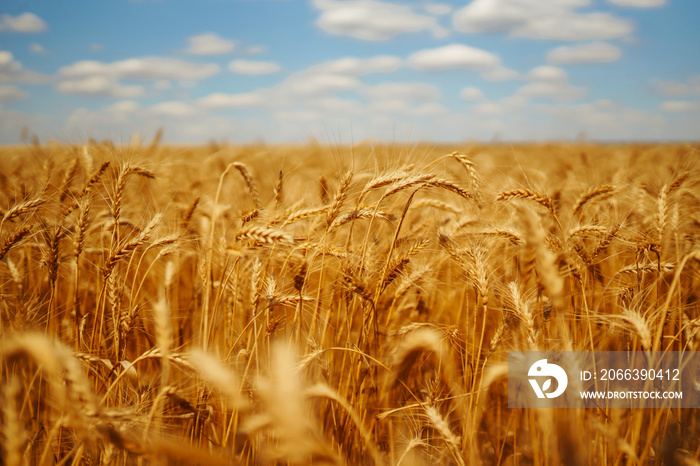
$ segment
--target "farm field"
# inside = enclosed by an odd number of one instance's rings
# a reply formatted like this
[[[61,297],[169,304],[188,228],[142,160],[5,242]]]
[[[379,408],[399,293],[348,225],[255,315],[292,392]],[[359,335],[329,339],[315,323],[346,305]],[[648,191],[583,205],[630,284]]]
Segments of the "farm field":
[[[0,147],[0,380],[2,404],[2,455],[4,464],[265,464],[490,465],[700,464],[700,420],[695,409],[515,409],[507,407],[507,351],[697,351],[700,344],[700,311],[697,293],[700,277],[700,185],[697,144],[374,145],[336,146],[328,145],[168,146],[157,140],[123,146],[91,141],[83,145],[36,144]]]

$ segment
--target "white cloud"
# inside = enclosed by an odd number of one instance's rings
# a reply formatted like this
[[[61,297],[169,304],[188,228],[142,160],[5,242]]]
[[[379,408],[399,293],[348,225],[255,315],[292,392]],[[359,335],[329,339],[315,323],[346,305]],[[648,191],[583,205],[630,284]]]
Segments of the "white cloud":
[[[179,101],[166,101],[153,105],[149,110],[154,116],[167,116],[186,117],[193,116],[197,111],[192,105]]]
[[[585,5],[586,1],[580,1],[542,2],[538,0],[474,0],[466,6],[457,11],[453,16],[453,22],[456,29],[463,32],[476,33],[511,32],[521,28],[534,18],[554,13],[561,15],[568,12],[575,7]]]
[[[534,68],[527,74],[527,78],[533,81],[519,88],[512,97],[517,98],[521,98],[527,100],[535,98],[546,98],[558,101],[566,101],[575,100],[581,97],[585,94],[585,88],[574,86],[568,83],[567,75],[565,71],[557,67],[544,65]]]
[[[406,112],[410,106],[406,101],[399,99],[386,99],[384,100],[374,101],[369,104],[373,112],[390,113],[406,113]],[[357,110],[356,114],[361,114],[363,109],[361,105],[357,105]]]
[[[666,81],[658,81],[655,83],[657,92],[662,95],[667,96],[685,96],[700,95],[700,75],[689,77],[686,82]]]
[[[370,99],[376,100],[393,99],[399,99],[405,101],[435,100],[440,98],[440,92],[437,87],[426,83],[414,83],[392,82],[390,83],[384,83],[372,86],[368,86],[362,89],[361,93]]]
[[[530,102],[528,98],[521,95],[520,96],[517,92],[512,95],[501,99],[500,98],[499,102],[513,111],[522,112]]]
[[[443,15],[449,14],[452,10],[452,6],[447,4],[437,3],[427,3],[423,5],[424,10],[430,14],[438,16]]]
[[[307,96],[320,95],[359,88],[361,84],[356,77],[331,74],[326,74],[306,75],[300,74],[289,78],[275,88],[283,95],[292,96]]]
[[[474,108],[476,112],[488,115],[497,115],[502,114],[507,112],[505,106],[499,104],[494,102],[485,102],[475,106]]]
[[[198,100],[198,103],[205,108],[216,109],[242,107],[251,107],[260,105],[264,101],[259,93],[247,93],[235,94],[213,93]]]
[[[553,118],[549,125],[547,132],[542,132],[540,137],[553,138],[559,138],[569,133],[571,137],[583,131],[596,140],[656,140],[668,138],[670,133],[668,122],[663,116],[648,111],[625,107],[606,100],[601,100],[593,102],[570,105],[540,105],[535,110]]]
[[[453,24],[456,30],[469,33],[490,33],[505,32],[515,36],[537,39],[572,40],[610,39],[628,35],[632,30],[631,24],[610,14],[597,12],[579,13],[574,10],[589,5],[590,0],[561,0],[547,2],[539,0],[475,0],[453,14]]]
[[[4,14],[0,16],[0,31],[8,31],[24,33],[32,33],[46,31],[48,27],[45,21],[33,13],[26,12],[17,16],[13,16],[8,14]]]
[[[171,88],[172,87],[172,83],[168,80],[159,80],[154,83],[154,87],[159,90],[166,90]]]
[[[20,71],[22,67],[20,63],[14,60],[14,57],[12,53],[8,51],[0,51],[0,71],[7,73],[11,72],[15,72]]]
[[[47,54],[48,52],[41,44],[37,43],[31,43],[29,47],[30,52],[34,54],[41,55]]]
[[[22,64],[15,60],[13,54],[8,51],[0,50],[0,82],[8,82],[35,83],[45,81],[46,77],[38,73],[26,70],[23,68]]]
[[[197,83],[197,81],[192,79],[181,79],[177,81],[178,86],[183,89],[190,89],[196,87]]]
[[[8,51],[0,51],[0,67],[4,68],[17,67],[22,66],[17,62],[15,61],[12,53]]]
[[[462,80],[461,102],[453,103],[461,108],[454,112],[441,105],[440,89],[429,82],[399,82],[398,73],[386,77],[387,83],[362,77],[374,73],[393,73],[403,67],[415,65],[420,52],[406,60],[392,56],[361,58],[348,57],[316,64],[283,78],[276,85],[238,94],[212,93],[198,99],[173,100],[148,106],[128,100],[97,110],[80,109],[71,116],[71,124],[94,131],[127,133],[133,130],[144,134],[161,125],[178,140],[200,141],[225,136],[244,142],[261,135],[268,141],[303,140],[311,134],[327,138],[351,128],[355,141],[368,137],[389,138],[396,133],[403,136],[402,128],[414,127],[410,137],[437,140],[462,140],[469,137],[488,139],[497,130],[507,139],[537,139],[574,137],[584,129],[593,138],[651,138],[666,134],[684,134],[680,129],[673,132],[668,122],[676,120],[680,123],[691,120],[688,114],[670,113],[674,106],[664,106],[655,113],[620,107],[610,102],[579,103],[586,90],[570,83],[564,70],[550,65],[540,66],[520,74],[501,66],[498,56],[453,43],[453,53],[439,54],[443,47],[433,50],[427,63],[418,60],[418,65],[428,69],[473,69],[481,75],[497,71],[523,81],[510,97],[490,101],[471,81]],[[135,83],[126,79],[137,79],[119,68],[119,72],[110,71],[106,77],[118,86]],[[155,97],[158,79],[144,85]],[[176,85],[180,78],[160,78]],[[71,81],[94,76],[79,76]],[[241,122],[234,116],[241,115]]]
[[[664,101],[660,106],[660,110],[667,112],[688,112],[700,109],[700,102],[696,101]]]
[[[160,128],[165,128],[165,136],[168,141],[188,142],[205,140],[212,138],[232,137],[237,141],[252,141],[259,136],[264,127],[251,119],[245,121],[227,117],[205,114],[195,108],[191,112],[183,102],[165,102],[151,106],[143,106],[134,101],[126,100],[94,111],[83,108],[75,109],[64,122],[60,130],[60,134],[70,134],[77,131],[99,139],[106,138],[117,140],[130,137],[133,133],[154,134]]]
[[[245,53],[253,55],[254,54],[258,54],[266,51],[267,49],[268,48],[262,45],[257,45],[253,46],[249,46],[245,49]]]
[[[567,78],[566,72],[562,69],[557,67],[544,65],[535,68],[530,71],[527,76],[530,79],[540,81],[545,81],[566,82]]]
[[[14,110],[4,109],[0,104],[0,139],[4,144],[20,142],[23,131],[28,127],[32,134],[37,134],[42,137],[49,134],[50,118],[45,115],[36,115]]]
[[[402,60],[395,57],[373,57],[365,59],[348,57],[341,59],[317,64],[293,74],[274,86],[243,94],[211,94],[195,102],[201,109],[220,110],[248,107],[266,110],[267,117],[272,117],[274,121],[270,126],[275,127],[275,139],[284,141],[284,136],[297,138],[311,130],[324,132],[333,127],[351,127],[360,128],[377,119],[418,119],[438,116],[450,112],[435,101],[440,98],[440,91],[433,85],[417,82],[390,82],[373,85],[366,84],[360,81],[359,76],[373,73],[392,72],[402,65]],[[389,130],[391,126],[383,125],[382,129]],[[370,128],[374,134],[377,128]]]
[[[324,96],[319,98],[315,98],[311,100],[307,100],[302,103],[304,107],[316,109],[320,111],[330,112],[334,114],[346,114],[358,115],[362,113],[363,108],[361,103],[355,100],[330,96]],[[298,104],[295,101],[293,105]]]
[[[141,96],[145,94],[145,90],[143,86],[137,85],[126,86],[111,78],[104,76],[90,76],[82,78],[63,81],[57,84],[57,88],[61,93],[68,94],[74,94],[100,97],[121,98],[132,98]]]
[[[583,132],[593,140],[659,140],[673,133],[676,138],[692,133],[687,124],[683,129],[671,132],[669,123],[663,116],[647,111],[622,106],[609,101],[598,101],[572,104],[559,102],[551,103],[535,103],[516,97],[510,97],[494,102],[486,102],[475,105],[470,113],[452,114],[434,120],[433,131],[438,134],[449,130],[452,134],[456,134],[483,140],[497,132],[499,139],[514,141],[572,140]]]
[[[434,101],[413,105],[400,99],[386,100],[367,103],[347,98],[325,97],[272,108],[264,116],[252,116],[247,111],[244,118],[209,113],[196,103],[144,106],[132,101],[123,101],[95,110],[79,109],[74,111],[62,127],[50,134],[87,134],[98,139],[127,140],[133,132],[152,134],[160,127],[165,127],[165,137],[168,142],[192,142],[223,138],[243,142],[262,140],[270,142],[302,142],[312,136],[323,141],[349,142],[372,138],[378,141],[404,140],[408,141],[464,141],[469,139],[488,140],[497,133],[503,141],[570,139],[585,131],[592,140],[629,140],[690,139],[696,136],[696,121],[684,114],[662,114],[621,106],[609,101],[597,101],[572,104],[562,103],[537,103],[511,97],[494,102],[477,102],[469,111],[452,112]],[[10,115],[0,107],[0,135],[8,134],[7,140],[18,137],[21,126],[16,121],[27,121],[19,115]]]
[[[375,73],[390,73],[399,69],[402,64],[402,60],[394,56],[377,56],[369,58],[363,59],[352,57],[345,57],[338,59],[320,63],[307,68],[304,72],[311,73],[327,73],[347,75],[360,76]]]
[[[564,46],[558,47],[550,51],[547,56],[548,62],[552,64],[577,64],[600,63],[605,63],[617,61],[621,55],[620,48],[604,42],[592,42],[584,44],[572,46]]]
[[[99,133],[104,134],[111,138],[115,131],[125,131],[129,136],[136,132],[140,132],[144,130],[143,125],[140,130],[134,125],[145,116],[145,111],[138,102],[130,100],[123,100],[102,108],[98,111],[91,111],[84,108],[79,108],[73,111],[65,120],[64,125],[69,128],[81,131],[92,132],[99,127]]]
[[[141,106],[138,102],[131,100],[125,100],[123,101],[118,101],[111,105],[104,107],[104,110],[108,113],[128,113],[140,110]]]
[[[535,18],[529,21],[518,30],[514,31],[514,35],[529,38],[575,41],[593,39],[610,39],[625,36],[632,32],[632,26],[626,21],[614,17],[606,13],[589,13],[585,14],[568,15],[559,17],[554,16]]]
[[[559,101],[566,101],[575,100],[581,97],[585,94],[585,88],[573,86],[565,82],[547,81],[540,81],[526,84],[517,90],[515,95],[530,98],[547,98]]]
[[[106,63],[90,60],[80,61],[59,69],[59,74],[62,80],[56,87],[60,92],[68,94],[76,94],[116,98],[132,98],[141,96],[145,94],[144,86],[137,85],[125,85],[119,82],[123,79],[142,80],[154,80],[156,88],[161,89],[167,88],[166,82],[170,80],[179,80],[180,84],[187,83],[196,84],[196,80],[203,79],[217,74],[220,70],[219,66],[214,64],[201,64],[170,58],[146,57],[144,58],[134,58],[110,63]]]
[[[364,102],[352,99],[328,96],[304,102],[302,107],[314,109],[321,113],[318,121],[330,120],[339,117],[367,120],[380,116],[386,116],[393,115],[394,117],[419,116],[437,115],[449,111],[436,102],[426,102],[414,104],[398,95],[386,95],[382,98],[374,99]]]
[[[240,60],[234,60],[229,64],[229,68],[232,72],[242,74],[269,74],[278,72],[281,68],[279,65],[273,62],[258,61]]]
[[[390,73],[396,71],[402,64],[402,60],[392,56],[377,56],[368,58],[343,57],[339,59],[318,63],[291,75],[278,84],[269,88],[259,89],[251,93],[235,94],[214,93],[199,100],[200,105],[210,108],[262,107],[278,107],[290,106],[300,102],[307,106],[329,101],[329,97],[340,92],[367,90],[371,86],[363,86],[361,82],[357,77],[375,73]]]
[[[476,101],[480,100],[484,98],[483,92],[479,89],[475,87],[464,87],[460,92],[460,96],[468,100],[472,101]]]
[[[11,85],[4,84],[0,84],[0,102],[6,102],[6,101],[22,99],[28,96],[28,93],[15,86]]]
[[[483,97],[476,100],[473,109],[476,114],[485,115],[510,115],[514,117],[518,115],[521,115],[532,108],[529,97],[521,95],[516,92],[516,93],[510,96],[493,101],[491,101]]]
[[[447,36],[447,31],[439,25],[434,17],[415,13],[410,6],[372,0],[351,0],[347,1],[325,0],[314,0],[313,5],[322,12],[316,22],[321,29],[330,34],[350,36],[358,39],[376,41],[387,40],[401,34],[429,31],[437,38]]]
[[[482,78],[489,81],[500,82],[517,79],[521,77],[520,73],[510,69],[503,66],[496,66],[496,67],[483,71],[479,74]]]
[[[118,79],[185,79],[194,80],[203,79],[219,73],[220,67],[214,64],[206,64],[190,62],[172,58],[150,57],[133,58],[110,63],[106,63],[90,60],[80,61],[59,69],[60,76],[67,77],[103,76]]]
[[[607,0],[616,5],[626,7],[651,8],[664,6],[666,4],[666,0]]]
[[[230,53],[234,48],[235,44],[232,40],[225,39],[213,33],[207,33],[199,35],[188,37],[189,46],[184,52],[197,55],[216,55]]]
[[[421,117],[435,116],[449,113],[448,109],[436,102],[426,102],[415,107],[409,108],[407,114],[412,116]]]
[[[310,110],[293,110],[289,111],[285,110],[286,111],[278,111],[272,113],[273,118],[280,120],[287,120],[291,122],[311,122],[318,121],[322,116],[321,112]]]
[[[427,49],[416,52],[409,57],[408,61],[413,68],[423,71],[440,71],[458,69],[483,69],[495,67],[500,64],[500,59],[495,55],[486,51],[460,44],[451,44],[446,46],[433,49]]]

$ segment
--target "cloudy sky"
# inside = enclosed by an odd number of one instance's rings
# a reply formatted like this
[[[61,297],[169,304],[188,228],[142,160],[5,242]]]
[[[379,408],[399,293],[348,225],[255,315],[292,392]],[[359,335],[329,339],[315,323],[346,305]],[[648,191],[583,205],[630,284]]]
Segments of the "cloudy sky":
[[[369,139],[412,143],[423,141],[587,139],[605,141],[630,140],[696,140],[700,138],[700,29],[700,0],[522,0],[414,1],[396,2],[369,0],[167,0],[59,1],[5,0],[0,7],[0,143],[19,143],[23,126],[44,140],[78,143],[89,137],[127,142],[135,131],[148,139],[162,126],[169,142],[203,142],[214,138],[236,142],[297,142],[315,138],[323,142],[346,143]]]

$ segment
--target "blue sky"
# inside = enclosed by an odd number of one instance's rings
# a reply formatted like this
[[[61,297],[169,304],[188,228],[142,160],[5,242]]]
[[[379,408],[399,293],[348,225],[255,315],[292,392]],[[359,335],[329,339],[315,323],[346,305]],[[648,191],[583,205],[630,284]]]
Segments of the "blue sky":
[[[268,1],[264,0],[5,1],[0,9],[0,143],[19,143],[23,126],[44,140],[78,143],[89,137],[125,142],[136,132],[149,139],[161,126],[168,142],[202,142],[213,139],[240,142],[301,142],[313,137],[323,142],[355,142],[365,139],[404,142],[460,142],[470,140],[571,140],[581,137],[603,141],[700,139],[700,27],[700,2],[693,0],[499,0],[386,2],[373,0]]]

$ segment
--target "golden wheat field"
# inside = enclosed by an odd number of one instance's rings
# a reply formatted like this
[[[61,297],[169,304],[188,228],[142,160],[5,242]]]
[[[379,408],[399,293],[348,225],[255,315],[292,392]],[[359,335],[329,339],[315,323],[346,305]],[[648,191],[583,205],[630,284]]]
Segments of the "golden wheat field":
[[[362,144],[351,146],[165,146],[155,142],[122,146],[92,141],[83,145],[35,144],[0,149],[0,363],[2,410],[2,456],[4,464],[81,464],[598,465],[700,465],[700,418],[695,409],[509,409],[507,399],[507,352],[517,350],[696,351],[699,344],[700,183],[697,145],[611,145],[579,144],[412,146]]]

